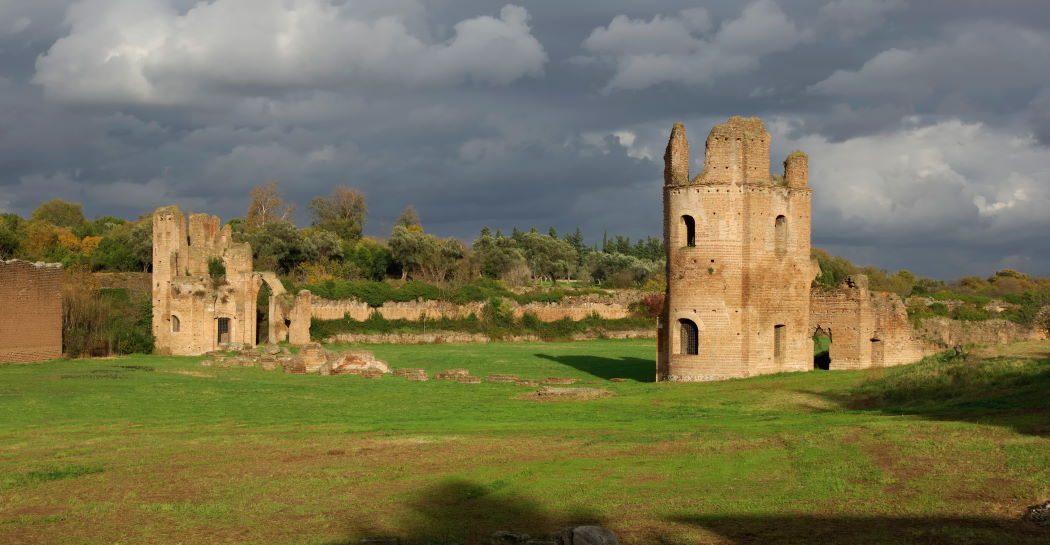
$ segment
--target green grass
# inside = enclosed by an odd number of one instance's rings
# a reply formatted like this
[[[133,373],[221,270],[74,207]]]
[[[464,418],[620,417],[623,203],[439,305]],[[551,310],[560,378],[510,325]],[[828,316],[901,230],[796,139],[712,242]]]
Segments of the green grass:
[[[706,384],[654,384],[653,341],[609,341],[467,345],[379,345],[365,347],[396,367],[421,367],[433,372],[466,367],[476,376],[512,372],[524,378],[570,377],[616,395],[591,401],[539,403],[518,398],[532,389],[506,384],[414,383],[390,376],[379,379],[291,375],[248,368],[203,368],[199,358],[136,356],[112,360],[76,360],[0,367],[0,543],[199,543],[348,544],[368,535],[397,535],[406,543],[482,543],[497,529],[543,534],[573,523],[601,523],[614,529],[625,543],[1045,543],[1047,535],[1016,520],[1026,506],[1050,499],[1049,343],[1027,345],[1020,353],[962,360],[943,357],[896,369],[785,374]]]

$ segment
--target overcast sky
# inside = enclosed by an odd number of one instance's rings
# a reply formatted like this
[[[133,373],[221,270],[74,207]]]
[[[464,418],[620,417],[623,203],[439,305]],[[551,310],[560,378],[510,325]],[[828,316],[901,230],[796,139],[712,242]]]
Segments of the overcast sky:
[[[405,204],[416,206],[428,231],[471,241],[483,225],[501,229],[554,226],[563,232],[580,226],[593,242],[603,231],[635,237],[661,234],[662,152],[672,123],[685,121],[693,146],[693,171],[698,173],[706,132],[732,115],[762,116],[773,137],[773,166],[796,147],[810,154],[814,245],[864,264],[947,279],[1010,267],[1050,277],[1050,4],[1042,0],[777,0],[729,1],[519,0],[514,4],[459,0],[0,0],[0,210],[27,216],[41,202],[56,197],[83,203],[86,215],[134,218],[167,203],[228,218],[243,215],[251,187],[276,179],[306,226],[308,200],[344,183],[365,192],[370,210],[366,233],[384,236]]]

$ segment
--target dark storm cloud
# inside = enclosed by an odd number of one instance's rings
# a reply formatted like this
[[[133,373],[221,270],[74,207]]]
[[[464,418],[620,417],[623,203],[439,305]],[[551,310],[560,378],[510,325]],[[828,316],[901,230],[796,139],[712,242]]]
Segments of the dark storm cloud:
[[[26,215],[42,201],[56,196],[84,203],[87,214],[133,217],[170,202],[228,217],[242,215],[252,186],[276,179],[301,208],[339,183],[359,187],[369,196],[371,233],[383,235],[404,205],[414,204],[431,232],[471,239],[481,226],[582,228],[594,240],[604,231],[635,236],[659,235],[663,148],[671,122],[687,122],[697,169],[708,129],[733,114],[762,115],[774,137],[773,165],[796,147],[811,153],[815,244],[862,262],[945,277],[984,273],[1007,266],[1050,275],[1050,248],[1042,234],[1050,227],[1050,74],[1042,65],[1050,38],[1050,8],[1037,1],[976,2],[896,0],[600,1],[500,4],[475,0],[116,0],[0,2],[0,208]]]

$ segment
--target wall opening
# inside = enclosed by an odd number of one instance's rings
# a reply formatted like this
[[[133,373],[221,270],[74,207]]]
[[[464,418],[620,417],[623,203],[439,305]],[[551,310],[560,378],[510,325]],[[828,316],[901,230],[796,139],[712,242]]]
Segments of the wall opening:
[[[270,342],[269,335],[269,303],[271,292],[270,286],[263,281],[258,293],[256,303],[256,344],[265,344]]]
[[[695,220],[691,216],[683,215],[682,220],[685,233],[685,242],[687,247],[695,247],[696,243]]]
[[[782,364],[785,357],[787,337],[786,336],[786,325],[780,324],[774,326],[774,361],[778,364]]]
[[[787,250],[787,241],[788,237],[787,232],[787,223],[785,215],[778,215],[775,220],[775,251],[778,256],[782,256],[786,254]]]
[[[180,331],[181,325],[180,319],[175,315],[171,315],[171,333],[177,333]]]
[[[230,318],[218,318],[217,323],[217,336],[219,344],[230,344]]]
[[[830,348],[832,340],[830,332],[818,326],[813,336],[814,369],[829,370],[831,365]]]
[[[696,324],[690,320],[686,319],[679,319],[681,340],[680,354],[689,355],[698,355],[698,328]]]
[[[884,366],[884,343],[879,338],[870,338],[871,346],[871,350],[872,366]]]

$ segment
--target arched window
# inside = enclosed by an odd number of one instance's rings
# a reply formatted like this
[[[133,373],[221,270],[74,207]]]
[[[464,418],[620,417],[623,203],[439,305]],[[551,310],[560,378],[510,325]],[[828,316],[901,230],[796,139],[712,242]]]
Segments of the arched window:
[[[698,355],[698,328],[696,324],[690,320],[686,319],[679,319],[680,327],[681,342],[680,353],[687,355]]]
[[[682,220],[686,236],[685,238],[687,247],[695,247],[696,243],[695,238],[695,220],[691,216],[683,215]]]
[[[171,333],[178,333],[180,330],[181,323],[179,318],[175,315],[171,315]]]
[[[775,250],[778,255],[784,255],[787,250],[787,232],[786,217],[783,215],[778,215],[775,220]]]

